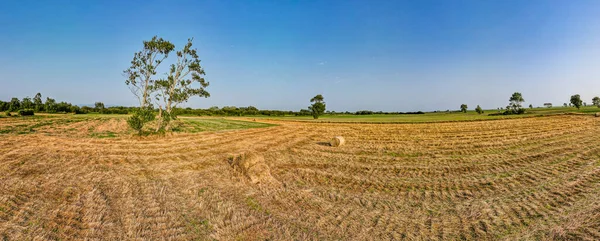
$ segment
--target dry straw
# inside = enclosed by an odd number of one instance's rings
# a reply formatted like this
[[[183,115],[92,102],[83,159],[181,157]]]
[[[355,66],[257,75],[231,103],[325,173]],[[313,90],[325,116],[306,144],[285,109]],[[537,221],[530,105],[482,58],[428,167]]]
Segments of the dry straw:
[[[330,143],[331,146],[336,147],[340,146],[345,144],[345,139],[341,136],[337,136],[333,138]]]
[[[249,152],[236,157],[233,162],[232,165],[236,171],[238,171],[245,175],[253,184],[269,182],[274,178],[271,176],[269,167],[266,164],[263,156],[253,152]]]

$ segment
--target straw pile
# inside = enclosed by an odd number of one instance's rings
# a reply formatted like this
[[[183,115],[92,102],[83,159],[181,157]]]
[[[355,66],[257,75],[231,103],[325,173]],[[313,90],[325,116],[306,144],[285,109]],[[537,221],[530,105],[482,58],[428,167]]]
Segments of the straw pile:
[[[345,144],[345,139],[341,136],[337,136],[333,138],[330,143],[331,146],[336,147],[340,146]]]

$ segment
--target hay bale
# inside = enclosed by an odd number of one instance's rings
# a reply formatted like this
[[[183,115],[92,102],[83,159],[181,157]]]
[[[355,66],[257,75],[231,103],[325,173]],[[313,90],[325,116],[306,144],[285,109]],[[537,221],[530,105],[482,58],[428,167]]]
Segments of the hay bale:
[[[598,113],[595,113],[595,117],[600,117],[600,112],[596,112]]]
[[[249,179],[254,184],[261,183],[272,182],[274,179],[270,173],[270,168],[266,164],[263,156],[252,152],[248,152],[250,153],[243,154],[234,158],[232,165],[235,170],[241,173]]]
[[[337,136],[335,137],[330,141],[330,145],[334,147],[337,147],[345,144],[345,139],[341,136]]]

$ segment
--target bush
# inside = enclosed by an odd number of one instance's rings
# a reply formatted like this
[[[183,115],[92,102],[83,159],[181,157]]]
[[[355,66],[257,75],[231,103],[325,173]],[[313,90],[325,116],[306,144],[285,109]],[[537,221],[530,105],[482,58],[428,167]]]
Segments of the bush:
[[[33,116],[34,114],[34,110],[32,109],[22,109],[18,111],[19,115],[22,116]]]
[[[11,115],[10,111],[6,111],[5,114],[7,117],[10,117]]]
[[[138,132],[139,135],[143,134],[142,133],[143,126],[148,122],[154,120],[155,116],[153,110],[151,109],[145,108],[143,109],[139,109],[134,112],[132,116],[128,118],[127,122],[130,127]]]
[[[518,108],[516,111],[512,109],[509,109],[503,112],[494,113],[490,114],[488,114],[488,116],[492,116],[507,115],[523,114],[525,113],[525,109],[523,108]]]

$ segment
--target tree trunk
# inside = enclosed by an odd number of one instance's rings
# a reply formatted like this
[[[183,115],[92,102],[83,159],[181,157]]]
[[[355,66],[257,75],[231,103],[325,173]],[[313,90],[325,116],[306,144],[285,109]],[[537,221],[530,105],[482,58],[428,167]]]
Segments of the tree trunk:
[[[157,132],[161,129],[163,120],[162,117],[162,108],[163,107],[159,106],[159,112],[157,125],[155,133],[156,132]]]

